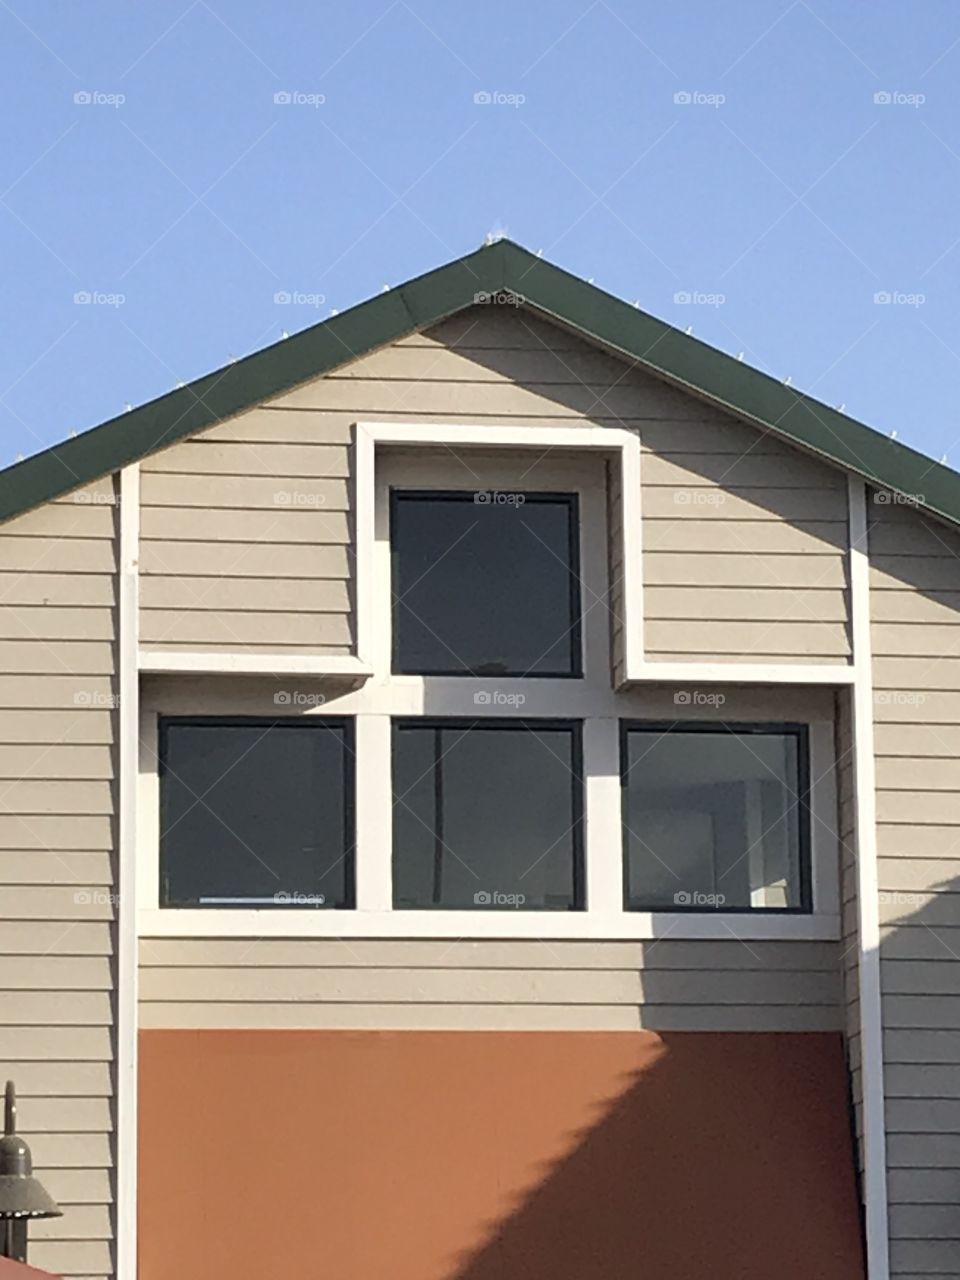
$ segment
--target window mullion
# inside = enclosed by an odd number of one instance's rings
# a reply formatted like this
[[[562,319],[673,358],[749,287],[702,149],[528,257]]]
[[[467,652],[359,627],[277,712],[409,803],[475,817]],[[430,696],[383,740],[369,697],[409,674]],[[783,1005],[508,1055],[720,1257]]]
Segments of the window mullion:
[[[391,718],[386,715],[358,714],[356,718],[355,741],[356,812],[355,817],[356,843],[356,903],[358,911],[392,911],[392,777]]]
[[[585,791],[585,845],[587,910],[591,916],[607,918],[622,916],[623,909],[622,835],[619,720],[611,717],[590,717],[583,721],[583,768]]]

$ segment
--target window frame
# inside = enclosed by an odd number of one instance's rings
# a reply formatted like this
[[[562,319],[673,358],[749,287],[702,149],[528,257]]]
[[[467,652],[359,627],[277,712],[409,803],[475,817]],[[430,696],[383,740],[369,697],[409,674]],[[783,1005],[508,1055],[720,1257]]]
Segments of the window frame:
[[[395,742],[396,731],[405,728],[475,732],[505,730],[527,733],[552,730],[569,732],[571,736],[573,767],[570,786],[573,818],[571,829],[573,840],[573,903],[564,910],[532,910],[523,914],[542,917],[557,915],[588,914],[586,886],[584,777],[583,766],[583,721],[574,719],[497,717],[468,718],[464,717],[408,716],[391,718],[391,745]],[[424,910],[436,913],[459,909],[439,907],[422,908],[398,907],[394,897],[392,911],[402,915]],[[395,771],[391,767],[391,794],[395,795]],[[391,814],[394,834],[396,830],[394,810]],[[395,844],[391,852],[396,858]],[[476,914],[492,914],[482,910]],[[435,776],[435,787],[439,784]]]
[[[716,915],[794,917],[810,917],[814,911],[811,770],[811,751],[809,725],[795,721],[770,721],[686,720],[682,722],[657,720],[623,719],[620,724],[621,811],[622,825],[621,845],[624,911],[632,914],[640,912],[662,913],[662,909],[646,905],[628,906],[628,790],[627,786],[629,741],[631,732],[659,733],[662,737],[677,733],[724,734],[794,737],[797,742],[798,786],[796,795],[798,816],[798,870],[800,905],[792,907],[724,906],[722,910],[707,907],[673,905],[672,911],[680,915]]]
[[[571,670],[566,672],[505,671],[492,676],[478,676],[468,671],[443,669],[415,671],[400,670],[398,657],[397,599],[395,593],[394,559],[397,529],[397,508],[400,503],[415,498],[431,501],[446,501],[464,503],[474,500],[474,494],[484,491],[478,486],[471,488],[413,488],[403,484],[390,484],[388,490],[389,516],[389,542],[391,555],[390,610],[390,673],[394,676],[412,676],[424,678],[493,679],[583,679],[585,667],[583,624],[583,595],[581,541],[581,501],[579,492],[519,487],[511,492],[524,495],[524,503],[565,505],[570,513],[566,553],[570,579],[568,601],[572,623],[568,630]]]
[[[148,937],[424,939],[739,940],[837,940],[841,925],[836,691],[854,683],[854,666],[727,662],[646,662],[643,651],[642,533],[640,514],[640,432],[609,427],[521,426],[403,422],[354,424],[355,656],[274,653],[141,653],[141,741],[135,840],[138,848],[137,905],[139,934]],[[356,756],[355,863],[356,906],[352,911],[158,910],[156,729],[158,714],[264,715],[347,716],[353,721]],[[391,723],[392,717],[496,717],[582,721],[583,843],[586,910],[562,912],[392,910],[392,812]],[[722,692],[723,718],[763,724],[793,720],[810,726],[812,913],[698,913],[623,911],[620,720],[704,719],[706,693]],[[426,677],[391,673],[389,487],[432,489],[575,492],[580,496],[580,562],[583,677]],[[498,690],[494,705],[476,706],[478,692]],[[610,610],[622,624],[619,642],[612,633]],[[614,598],[615,573],[622,595]]]
[[[167,737],[170,727],[175,725],[217,728],[280,728],[284,731],[315,732],[335,728],[343,732],[343,781],[342,790],[344,845],[342,856],[344,871],[344,902],[339,905],[308,908],[312,912],[340,912],[356,910],[356,793],[354,725],[352,717],[342,716],[294,718],[290,717],[208,714],[160,714],[157,719],[157,747],[156,754],[158,785],[157,883],[158,909],[164,912],[199,911],[206,913],[231,911],[236,908],[197,903],[185,904],[164,903],[161,882],[163,870],[163,835],[165,823],[165,805],[162,774],[167,760]],[[261,909],[282,915],[298,908],[276,906],[259,908],[237,908],[242,910]]]

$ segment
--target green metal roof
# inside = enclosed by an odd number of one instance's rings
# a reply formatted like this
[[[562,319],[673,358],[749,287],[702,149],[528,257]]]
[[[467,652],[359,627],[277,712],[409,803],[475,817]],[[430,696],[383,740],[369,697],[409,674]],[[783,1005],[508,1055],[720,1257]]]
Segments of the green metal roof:
[[[7,519],[143,457],[476,303],[478,295],[508,291],[539,312],[637,365],[888,489],[908,495],[921,506],[960,524],[960,474],[609,294],[507,240],[500,240],[365,302],[0,472],[0,520]]]

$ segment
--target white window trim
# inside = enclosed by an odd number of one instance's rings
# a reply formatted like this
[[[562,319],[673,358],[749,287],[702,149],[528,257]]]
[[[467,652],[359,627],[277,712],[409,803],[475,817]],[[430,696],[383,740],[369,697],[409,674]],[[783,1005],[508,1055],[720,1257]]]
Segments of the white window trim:
[[[620,768],[620,719],[663,719],[663,703],[652,705],[645,695],[608,694],[608,700],[584,714],[568,716],[564,707],[552,709],[554,717],[583,719],[584,823],[587,905],[581,912],[392,911],[392,799],[390,757],[390,723],[394,714],[427,714],[439,716],[463,716],[465,684],[475,689],[490,682],[455,679],[420,683],[420,694],[369,685],[302,714],[355,716],[356,908],[349,910],[160,909],[159,904],[159,829],[158,722],[160,714],[297,714],[289,705],[279,713],[272,703],[274,686],[252,690],[238,703],[235,684],[216,695],[187,683],[176,690],[159,685],[145,695],[141,716],[139,930],[143,937],[250,937],[630,939],[805,940],[838,938],[840,926],[834,732],[832,719],[808,719],[799,708],[806,695],[798,689],[796,705],[776,708],[776,719],[790,718],[809,725],[811,789],[811,871],[813,911],[806,915],[727,913],[704,914],[627,912],[623,909]],[[685,706],[676,708],[677,719],[723,719],[715,710]],[[534,712],[479,706],[470,714],[521,719]],[[728,719],[746,719],[736,699],[750,692],[730,690]],[[533,683],[570,688],[571,681],[540,681]]]
[[[147,685],[141,721],[139,929],[142,936],[657,939],[831,939],[839,936],[839,870],[832,714],[829,691],[802,687],[846,683],[850,667],[642,662],[639,440],[632,432],[605,428],[527,428],[428,426],[364,423],[356,427],[357,656],[354,660],[224,656],[216,667],[208,655],[175,654],[141,657],[141,670],[163,674]],[[158,714],[329,715],[355,717],[356,908],[349,910],[159,908],[159,782],[157,774]],[[578,912],[392,911],[392,845],[391,718],[416,715],[448,717],[556,718],[583,721],[585,910]],[[623,909],[619,720],[673,718],[807,723],[811,730],[811,914],[627,912]],[[581,563],[584,579],[583,678],[491,678],[402,676],[391,674],[389,486],[431,489],[522,488],[577,492],[581,514]],[[609,498],[600,468],[571,462],[571,452],[582,450],[621,467],[624,586],[625,664],[633,664],[619,690],[612,688],[609,625],[603,609],[588,607],[608,593]],[[489,456],[515,449],[536,450],[537,473],[518,482],[508,456]],[[303,689],[287,684],[285,702],[276,703],[277,677],[303,680]],[[748,682],[779,686],[775,707],[761,690],[742,687]],[[458,459],[461,448],[488,451],[467,468]],[[493,685],[502,698],[486,706],[474,699]],[[725,704],[696,687],[724,685]],[[215,672],[244,680],[197,679]],[[642,682],[631,682],[639,666],[645,672]],[[362,671],[369,679],[344,680]]]

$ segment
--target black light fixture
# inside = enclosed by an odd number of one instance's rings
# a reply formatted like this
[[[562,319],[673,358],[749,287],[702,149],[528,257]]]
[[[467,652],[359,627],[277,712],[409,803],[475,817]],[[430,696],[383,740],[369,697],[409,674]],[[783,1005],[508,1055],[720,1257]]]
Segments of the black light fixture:
[[[16,1134],[16,1100],[14,1083],[7,1080],[5,1094],[5,1113],[4,1134],[0,1141],[0,1256],[26,1263],[27,1245],[27,1224],[30,1219],[62,1216],[62,1212],[40,1182],[33,1176],[31,1152],[26,1142]]]

